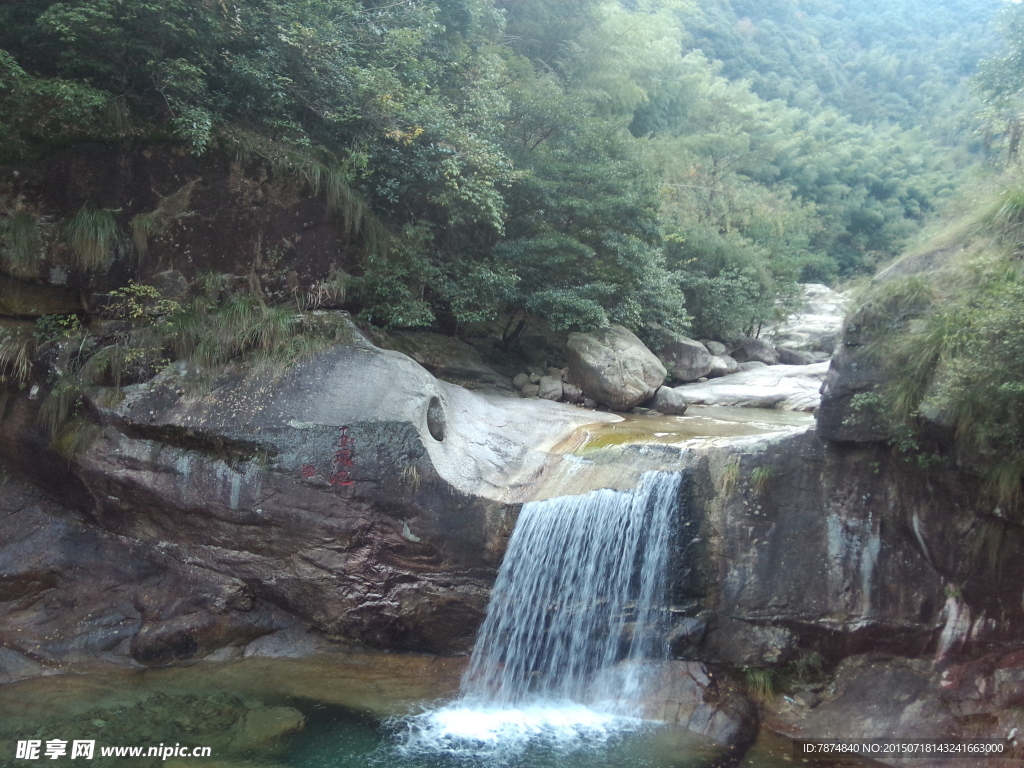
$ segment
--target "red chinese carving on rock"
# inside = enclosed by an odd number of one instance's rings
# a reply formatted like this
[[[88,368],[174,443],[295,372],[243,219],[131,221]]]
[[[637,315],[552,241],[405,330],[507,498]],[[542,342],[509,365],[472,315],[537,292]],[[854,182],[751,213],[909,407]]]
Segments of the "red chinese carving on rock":
[[[310,479],[314,477],[316,473],[316,469],[314,465],[310,464],[302,466],[301,472],[301,476],[305,479]]]
[[[348,435],[349,426],[342,426],[340,430],[337,446],[333,461],[333,470],[329,480],[331,486],[349,486],[353,484],[348,468],[354,466],[354,439]]]

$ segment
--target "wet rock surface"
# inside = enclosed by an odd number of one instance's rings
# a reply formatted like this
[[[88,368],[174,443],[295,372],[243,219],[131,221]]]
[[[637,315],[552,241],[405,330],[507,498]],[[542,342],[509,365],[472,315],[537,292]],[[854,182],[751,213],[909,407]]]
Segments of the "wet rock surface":
[[[20,481],[10,479],[0,491],[0,636],[5,644],[0,657],[0,683],[56,671],[60,664],[90,662],[103,659],[134,660],[144,663],[167,663],[208,653],[231,642],[243,642],[296,622],[284,613],[259,600],[241,580],[181,562],[163,552],[100,529]]]
[[[682,727],[706,738],[721,746],[744,747],[750,744],[756,736],[758,723],[756,707],[741,688],[725,673],[712,670],[698,662],[673,661],[664,663],[652,670],[654,683],[645,698],[644,716],[673,726]]]

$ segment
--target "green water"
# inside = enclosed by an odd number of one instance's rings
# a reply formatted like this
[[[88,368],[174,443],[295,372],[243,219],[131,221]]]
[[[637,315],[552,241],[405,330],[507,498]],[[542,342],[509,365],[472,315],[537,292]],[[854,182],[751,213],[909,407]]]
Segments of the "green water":
[[[741,759],[681,730],[646,723],[637,729],[574,742],[569,749],[560,742],[532,741],[525,749],[484,758],[429,749],[411,752],[405,748],[411,715],[422,711],[427,703],[452,698],[462,667],[458,660],[387,654],[338,655],[305,659],[260,659],[159,670],[130,671],[111,669],[33,679],[0,687],[0,766],[81,764],[101,768],[182,768],[189,766],[212,768],[550,768],[695,768],[729,765],[764,768],[818,764],[794,758],[790,743],[766,734]],[[18,740],[96,740],[97,753],[92,761],[62,759],[34,762],[14,759]],[[212,747],[212,758],[103,758],[98,751],[103,746],[148,746],[161,744]],[[835,768],[842,763],[820,763]]]

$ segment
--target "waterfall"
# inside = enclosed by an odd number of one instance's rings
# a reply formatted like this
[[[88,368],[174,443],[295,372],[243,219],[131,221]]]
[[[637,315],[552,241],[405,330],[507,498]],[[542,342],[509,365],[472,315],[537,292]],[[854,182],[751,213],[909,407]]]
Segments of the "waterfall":
[[[555,498],[524,505],[511,538],[462,686],[459,702],[428,714],[412,728],[411,747],[431,746],[453,752],[470,743],[475,754],[481,745],[503,746],[510,733],[521,742],[539,735],[570,741],[607,734],[612,725],[639,716],[644,683],[644,659],[662,659],[668,654],[663,621],[669,541],[681,483],[678,473],[645,473],[637,489],[630,491],[599,490],[580,496]]]
[[[556,498],[524,505],[500,570],[462,687],[464,703],[507,707],[542,701],[569,701],[623,710],[636,702],[638,681],[617,679],[608,672],[622,659],[628,669],[644,658],[664,655],[664,643],[655,619],[663,604],[671,513],[678,495],[679,475],[650,472],[634,492],[599,490],[583,496]]]

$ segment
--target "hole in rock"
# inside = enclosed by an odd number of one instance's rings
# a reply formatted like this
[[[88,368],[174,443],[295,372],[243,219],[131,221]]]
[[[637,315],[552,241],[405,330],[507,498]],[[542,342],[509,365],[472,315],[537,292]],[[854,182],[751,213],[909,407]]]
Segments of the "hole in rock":
[[[438,398],[435,396],[430,399],[427,410],[427,425],[430,435],[439,442],[443,441],[445,437],[446,422],[443,408]]]

